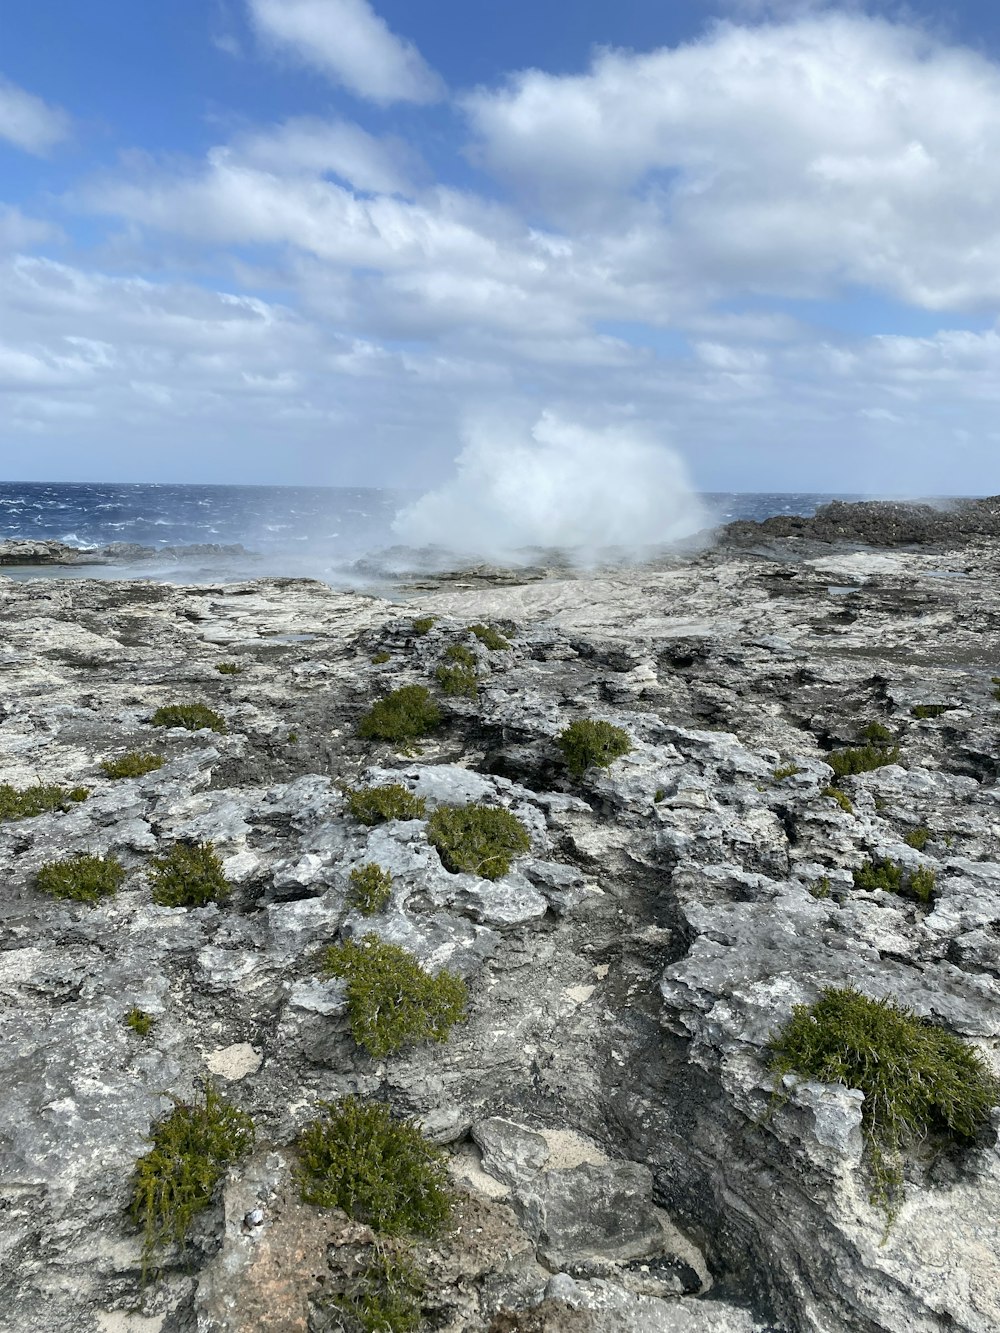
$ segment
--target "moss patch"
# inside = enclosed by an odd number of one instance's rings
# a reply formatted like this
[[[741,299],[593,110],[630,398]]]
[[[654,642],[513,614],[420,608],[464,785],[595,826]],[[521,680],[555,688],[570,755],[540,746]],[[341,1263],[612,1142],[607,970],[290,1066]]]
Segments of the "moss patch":
[[[432,1236],[440,1233],[452,1210],[444,1152],[427,1141],[413,1122],[394,1119],[385,1105],[347,1097],[338,1102],[320,1104],[321,1115],[302,1130],[296,1144],[299,1161],[298,1177],[302,1201],[319,1207],[340,1208],[352,1218],[386,1235],[416,1234]]]
[[[374,862],[356,867],[350,872],[349,904],[365,915],[373,915],[383,910],[390,901],[392,888],[392,875]]]
[[[838,804],[845,813],[853,815],[854,811],[853,805],[846,793],[834,786],[830,786],[823,789],[821,794],[825,797],[832,799]]]
[[[102,761],[101,767],[105,776],[112,779],[138,778],[159,769],[164,765],[165,760],[163,756],[148,752],[130,752],[117,758]]]
[[[415,957],[402,948],[382,942],[376,935],[367,935],[360,943],[350,940],[327,949],[322,962],[325,975],[344,978],[352,1034],[358,1045],[376,1060],[406,1047],[431,1040],[445,1041],[453,1025],[465,1018],[467,994],[465,982],[455,973],[444,971],[435,976],[424,970]]]
[[[770,1040],[769,1063],[778,1078],[791,1074],[825,1083],[840,1083],[863,1092],[862,1117],[867,1160],[873,1179],[873,1200],[893,1215],[903,1191],[902,1154],[929,1136],[960,1144],[971,1141],[986,1121],[1000,1091],[978,1052],[965,1042],[889,1000],[873,1000],[852,988],[829,988],[813,1006],[797,1005],[789,1023]]]
[[[391,654],[386,651],[382,651],[373,655],[370,662],[374,665],[381,665],[391,661]]]
[[[221,662],[216,664],[215,669],[220,674],[234,676],[242,673],[243,668],[234,662]]]
[[[152,898],[156,904],[168,907],[202,907],[212,903],[222,904],[230,897],[231,887],[223,873],[222,864],[211,842],[177,842],[165,855],[152,859],[149,877],[152,887]]]
[[[423,819],[427,813],[424,799],[413,795],[402,784],[386,784],[368,789],[349,789],[347,793],[348,808],[352,816],[367,826],[373,826],[386,821]]]
[[[509,869],[513,858],[530,850],[531,843],[528,830],[509,810],[474,804],[463,807],[441,806],[433,812],[428,823],[428,839],[437,849],[446,868],[454,873],[466,872],[491,880],[500,879]]]
[[[256,1135],[251,1117],[229,1104],[210,1087],[206,1088],[203,1101],[185,1102],[175,1098],[173,1110],[152,1125],[150,1132],[151,1150],[137,1162],[133,1178],[130,1211],[133,1222],[143,1231],[143,1255],[144,1273],[159,1251],[173,1242],[184,1244],[194,1217],[211,1201],[214,1191],[230,1164],[251,1153]]]
[[[939,704],[923,704],[914,706],[911,710],[912,716],[917,719],[931,719],[939,717],[951,709],[954,706]]]
[[[227,730],[225,720],[217,713],[202,703],[184,703],[161,706],[151,717],[151,725],[172,728],[182,728],[193,731],[208,729],[220,734],[225,734]]]
[[[39,890],[55,898],[94,904],[103,899],[114,895],[124,881],[126,874],[124,866],[114,857],[105,858],[84,854],[43,865],[36,874],[36,885]]]
[[[125,1025],[143,1039],[147,1038],[152,1032],[156,1021],[150,1014],[137,1007],[132,1007],[125,1016],[124,1021]]]
[[[863,747],[850,747],[834,751],[826,756],[826,760],[837,779],[876,770],[881,767],[897,763],[900,757],[900,751],[898,746],[885,747],[868,744]]]
[[[423,737],[435,729],[441,722],[440,711],[425,685],[408,685],[400,688],[375,703],[359,724],[359,734],[364,738],[407,744]]]
[[[54,785],[39,784],[19,789],[7,784],[0,784],[0,822],[35,817],[45,813],[67,810],[71,804],[85,800],[89,794],[87,788],[79,787],[68,789]]]
[[[930,839],[930,830],[922,826],[913,829],[906,834],[903,841],[909,846],[917,850],[922,851]]]
[[[571,723],[560,735],[557,742],[563,753],[569,771],[576,778],[582,778],[589,767],[609,768],[613,762],[631,751],[633,744],[625,731],[605,721],[582,719]]]

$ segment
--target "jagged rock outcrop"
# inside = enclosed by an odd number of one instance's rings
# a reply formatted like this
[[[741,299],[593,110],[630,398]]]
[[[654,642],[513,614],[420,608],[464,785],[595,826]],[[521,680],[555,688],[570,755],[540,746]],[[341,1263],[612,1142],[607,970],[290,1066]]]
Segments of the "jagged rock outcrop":
[[[906,1199],[888,1235],[864,1173],[860,1094],[842,1086],[791,1082],[778,1105],[765,1051],[771,1032],[828,984],[894,996],[975,1044],[996,1067],[1000,1040],[1000,747],[992,676],[1000,662],[1000,556],[982,541],[950,554],[834,551],[802,560],[710,553],[661,568],[429,587],[408,607],[292,579],[183,589],[142,582],[0,581],[0,782],[89,787],[88,799],[45,815],[0,823],[2,1023],[0,1329],[102,1333],[304,1333],[333,1327],[323,1302],[373,1239],[364,1227],[297,1199],[293,1142],[319,1102],[349,1093],[384,1098],[447,1148],[459,1201],[449,1235],[417,1246],[431,1327],[454,1330],[663,1330],[667,1333],[927,1333],[944,1328],[983,1333],[1000,1326],[1000,1166],[994,1126],[961,1154],[919,1152],[907,1162]],[[208,1076],[257,1121],[258,1143],[197,1222],[188,1253],[169,1252],[160,1280],[142,1286],[140,1239],[126,1217],[131,1171],[153,1120]],[[350,1038],[343,984],[318,972],[319,949],[369,931],[467,979],[471,1013],[446,1042],[374,1062]],[[420,818],[365,827],[349,815],[344,787],[397,781],[434,807],[476,800],[513,810],[530,831],[531,849],[496,882],[445,870]],[[360,740],[356,722],[373,700],[400,683],[431,683],[445,647],[459,641],[477,656],[478,698],[441,699],[445,724],[415,753]],[[235,889],[229,904],[193,909],[156,907],[146,878],[151,854],[181,838],[213,840]],[[129,872],[120,893],[94,907],[46,899],[33,883],[41,863],[78,851],[116,854]],[[602,717],[629,732],[634,749],[610,769],[570,782],[554,738],[576,716]],[[900,745],[899,762],[842,782],[851,810],[828,797],[830,750],[855,741],[870,720],[890,728]],[[870,855],[937,872],[931,904],[855,887],[852,871]],[[394,875],[387,911],[366,919],[349,904],[350,869],[371,861]],[[151,728],[156,707],[192,699],[223,715],[228,734]],[[136,748],[164,753],[165,766],[138,779],[108,780],[99,761]],[[489,652],[464,627],[496,622],[514,646]],[[157,1020],[145,1040],[122,1023],[133,1004]],[[439,617],[427,635],[411,630],[416,615]],[[243,669],[222,676],[220,655]]]

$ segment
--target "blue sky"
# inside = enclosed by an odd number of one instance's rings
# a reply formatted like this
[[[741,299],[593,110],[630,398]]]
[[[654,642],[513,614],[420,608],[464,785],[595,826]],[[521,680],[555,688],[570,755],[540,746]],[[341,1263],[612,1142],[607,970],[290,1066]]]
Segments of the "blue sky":
[[[418,485],[447,477],[465,441],[489,418],[531,425],[547,414],[613,440],[616,424],[675,449],[704,489],[997,492],[1000,436],[1000,9],[981,3],[897,7],[814,3],[467,0],[99,0],[5,0],[0,26],[0,476],[11,479],[96,479]]]

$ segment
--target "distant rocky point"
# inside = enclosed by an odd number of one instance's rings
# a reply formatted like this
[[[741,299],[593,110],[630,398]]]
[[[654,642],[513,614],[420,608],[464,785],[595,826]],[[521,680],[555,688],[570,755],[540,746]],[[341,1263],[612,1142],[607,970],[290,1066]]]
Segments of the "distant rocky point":
[[[1000,536],[1000,495],[978,499],[956,500],[943,505],[905,501],[831,502],[818,508],[814,516],[777,515],[760,522],[741,520],[727,524],[718,534],[725,543],[743,546],[774,538],[804,538],[827,543],[853,543],[881,547],[939,545],[952,547],[965,544],[975,538]]]
[[[133,543],[112,543],[103,547],[77,548],[55,540],[11,539],[0,542],[0,566],[68,566],[130,564],[135,562],[170,561],[211,558],[249,558],[254,555],[241,544],[226,544],[208,543],[156,548]]]

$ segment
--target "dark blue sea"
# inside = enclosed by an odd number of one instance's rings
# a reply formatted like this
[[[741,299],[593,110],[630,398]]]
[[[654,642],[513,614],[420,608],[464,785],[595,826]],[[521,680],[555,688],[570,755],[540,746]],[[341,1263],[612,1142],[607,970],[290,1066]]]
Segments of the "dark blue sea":
[[[407,492],[386,489],[316,488],[138,484],[0,483],[0,540],[15,538],[56,540],[85,550],[123,542],[163,552],[161,558],[109,567],[83,567],[77,572],[118,577],[134,574],[185,582],[265,575],[305,575],[348,587],[368,581],[379,564],[401,571],[408,563],[391,527],[395,515],[417,497]],[[777,514],[809,514],[832,497],[823,494],[704,494],[700,498],[709,526],[738,518],[761,519]],[[242,546],[249,555],[225,554],[178,558],[168,549],[194,545]],[[50,571],[65,577],[66,568]]]

